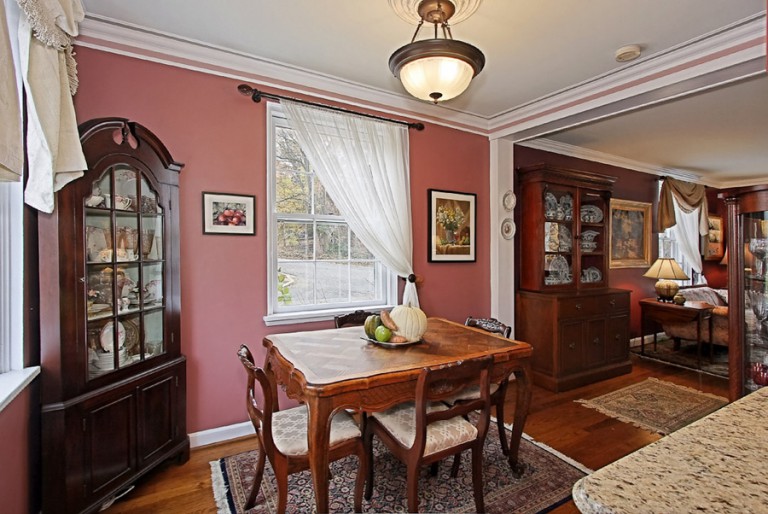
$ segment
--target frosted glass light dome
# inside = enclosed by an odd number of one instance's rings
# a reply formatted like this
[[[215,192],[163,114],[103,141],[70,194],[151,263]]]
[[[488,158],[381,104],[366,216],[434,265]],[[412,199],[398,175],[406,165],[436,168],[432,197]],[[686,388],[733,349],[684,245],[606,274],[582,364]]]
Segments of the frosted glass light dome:
[[[485,59],[481,51],[472,45],[461,41],[442,39],[431,39],[411,43],[400,48],[390,57],[389,66],[394,75],[399,78],[407,91],[416,98],[436,103],[454,98],[464,92],[468,87],[471,81],[484,67]]]

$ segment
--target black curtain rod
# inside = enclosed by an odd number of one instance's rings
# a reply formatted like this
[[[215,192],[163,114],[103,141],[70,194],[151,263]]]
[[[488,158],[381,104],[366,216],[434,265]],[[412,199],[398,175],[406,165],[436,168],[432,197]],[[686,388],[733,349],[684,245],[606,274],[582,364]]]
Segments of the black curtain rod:
[[[338,107],[323,104],[299,99],[280,95],[262,92],[246,84],[240,84],[237,88],[240,93],[246,96],[250,96],[253,101],[257,103],[263,98],[278,100],[288,100],[306,105],[314,106],[339,112],[343,112],[374,119],[405,125],[409,128],[420,131],[425,128],[424,124],[420,122],[408,122],[355,111]]]

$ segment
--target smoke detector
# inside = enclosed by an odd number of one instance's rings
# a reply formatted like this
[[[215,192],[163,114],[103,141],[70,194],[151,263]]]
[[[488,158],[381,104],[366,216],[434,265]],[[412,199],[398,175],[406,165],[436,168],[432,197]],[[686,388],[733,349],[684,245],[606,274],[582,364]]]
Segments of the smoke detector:
[[[641,46],[634,44],[630,45],[627,45],[620,48],[615,52],[615,58],[617,62],[626,62],[631,61],[637,58],[641,55]]]

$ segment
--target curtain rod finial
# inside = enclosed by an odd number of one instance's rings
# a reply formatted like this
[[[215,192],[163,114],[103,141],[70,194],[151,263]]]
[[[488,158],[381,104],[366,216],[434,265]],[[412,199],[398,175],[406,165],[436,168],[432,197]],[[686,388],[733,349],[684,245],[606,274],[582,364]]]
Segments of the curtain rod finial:
[[[258,90],[246,84],[240,84],[237,88],[240,93],[246,96],[251,96],[252,101],[258,103],[261,101],[262,93]]]

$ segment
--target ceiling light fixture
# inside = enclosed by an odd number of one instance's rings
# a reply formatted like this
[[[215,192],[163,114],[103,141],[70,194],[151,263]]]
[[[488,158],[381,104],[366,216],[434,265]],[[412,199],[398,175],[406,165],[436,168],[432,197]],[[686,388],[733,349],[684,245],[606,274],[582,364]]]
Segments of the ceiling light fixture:
[[[473,45],[453,39],[448,21],[456,11],[455,4],[449,0],[423,0],[419,2],[417,10],[420,20],[411,42],[395,51],[389,59],[389,67],[393,74],[400,79],[407,91],[416,98],[436,103],[454,98],[465,91],[474,77],[484,68],[485,57],[481,51]],[[416,41],[418,33],[424,22],[434,24],[434,38]],[[438,38],[438,25],[442,28],[443,38]]]

